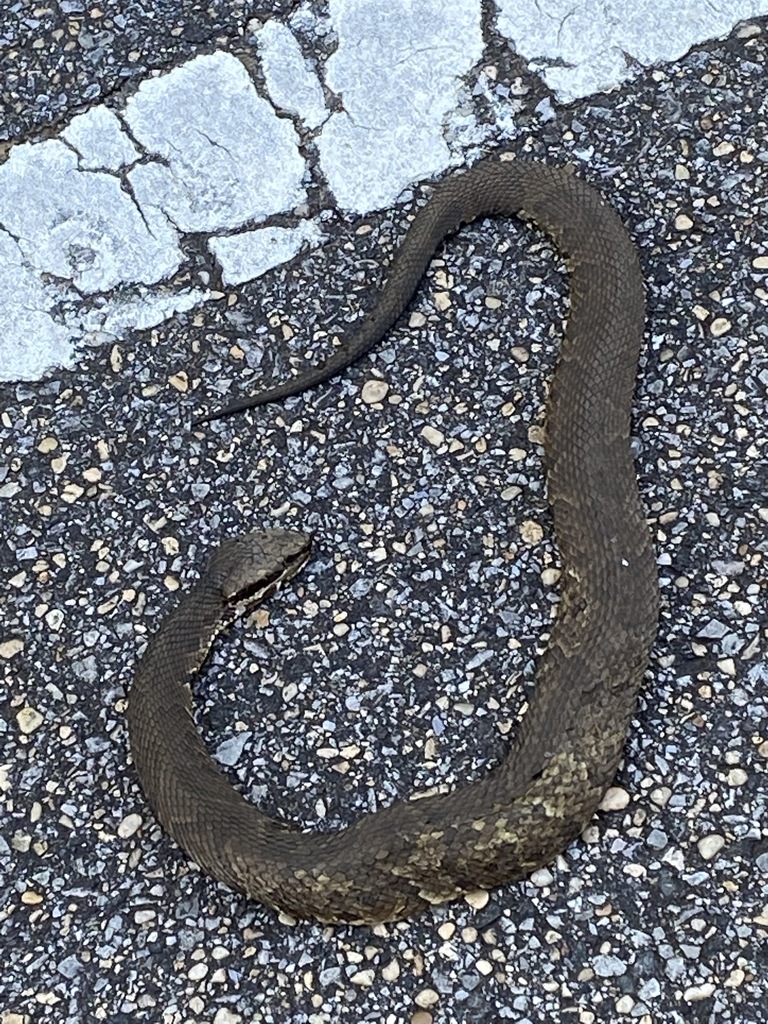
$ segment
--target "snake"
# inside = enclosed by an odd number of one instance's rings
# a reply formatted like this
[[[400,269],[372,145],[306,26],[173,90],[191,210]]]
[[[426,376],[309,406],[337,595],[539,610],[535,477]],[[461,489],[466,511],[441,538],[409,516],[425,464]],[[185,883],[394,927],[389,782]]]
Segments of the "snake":
[[[372,924],[413,917],[435,905],[519,880],[554,861],[589,824],[617,772],[658,625],[658,580],[652,539],[641,505],[630,440],[631,412],[644,331],[644,287],[637,250],[616,211],[570,167],[496,155],[440,180],[412,220],[394,256],[374,306],[325,363],[290,380],[198,419],[197,423],[286,398],[330,379],[371,349],[405,310],[436,251],[447,237],[478,217],[521,217],[547,233],[565,259],[569,275],[569,310],[546,401],[544,454],[547,494],[561,566],[560,597],[548,644],[537,662],[533,694],[504,756],[476,780],[451,790],[404,797],[333,830],[312,830],[269,816],[241,794],[209,754],[192,716],[192,685],[216,637],[234,617],[273,594],[306,563],[311,538],[301,531],[273,529],[227,538],[215,549],[201,575],[161,623],[136,666],[126,711],[132,758],[149,805],[162,826],[204,872],[236,890],[294,918],[333,924]]]

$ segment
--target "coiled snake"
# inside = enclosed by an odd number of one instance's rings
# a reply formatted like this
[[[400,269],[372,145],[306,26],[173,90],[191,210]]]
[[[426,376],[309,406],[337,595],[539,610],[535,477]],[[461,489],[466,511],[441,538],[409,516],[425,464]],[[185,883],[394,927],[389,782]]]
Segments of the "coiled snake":
[[[396,256],[376,306],[356,333],[325,365],[295,380],[224,410],[224,414],[292,395],[339,372],[372,346],[404,310],[441,240],[480,215],[522,215],[548,232],[569,261],[570,313],[548,401],[545,450],[548,492],[562,567],[560,604],[549,644],[537,667],[535,692],[508,755],[479,781],[449,793],[398,802],[335,832],[307,834],[264,815],[233,788],[206,750],[192,720],[190,680],[201,667],[216,634],[233,613],[272,594],[308,558],[309,540],[304,534],[275,530],[223,541],[201,577],[161,625],[138,664],[127,711],[132,753],[145,794],[162,825],[200,866],[216,878],[278,909],[327,922],[376,922],[405,917],[466,892],[510,882],[551,861],[588,823],[615,773],[657,626],[658,587],[652,545],[639,501],[630,448],[630,410],[644,322],[642,279],[636,252],[616,214],[593,189],[566,170],[530,162],[489,158],[437,185],[429,202],[417,213]]]

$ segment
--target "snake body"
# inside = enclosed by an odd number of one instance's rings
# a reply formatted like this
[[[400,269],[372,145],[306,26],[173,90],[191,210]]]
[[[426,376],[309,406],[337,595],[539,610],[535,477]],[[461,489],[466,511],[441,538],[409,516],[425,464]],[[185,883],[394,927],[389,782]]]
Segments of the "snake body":
[[[137,667],[127,712],[132,752],[142,786],[160,822],[198,864],[216,878],[277,909],[326,922],[377,922],[405,917],[466,892],[510,882],[551,861],[586,826],[614,777],[657,626],[658,588],[653,550],[640,504],[630,448],[630,412],[644,322],[642,280],[636,251],[619,219],[598,193],[567,170],[529,162],[490,158],[440,183],[413,221],[395,257],[377,305],[354,336],[323,367],[224,411],[276,400],[332,377],[373,345],[404,310],[441,240],[480,215],[523,215],[550,234],[567,259],[570,272],[570,312],[548,400],[545,449],[548,494],[562,566],[561,599],[548,646],[537,666],[535,692],[507,756],[480,780],[449,793],[396,802],[336,832],[307,833],[266,816],[234,789],[209,755],[192,721],[190,680],[201,667],[215,635],[235,611],[270,594],[305,562],[310,540],[301,533],[269,531],[223,542],[201,577],[162,624]]]

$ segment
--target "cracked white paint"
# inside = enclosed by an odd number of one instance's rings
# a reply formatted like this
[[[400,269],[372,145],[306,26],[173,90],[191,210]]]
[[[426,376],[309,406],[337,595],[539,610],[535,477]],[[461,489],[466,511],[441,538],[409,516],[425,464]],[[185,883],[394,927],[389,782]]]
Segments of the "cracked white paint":
[[[767,0],[725,0],[719,4],[705,3],[700,0],[637,0],[538,0],[534,3],[517,0],[496,0],[499,11],[498,28],[528,62],[532,70],[537,70],[562,102],[568,102],[598,91],[610,90],[631,76],[634,67],[651,65],[680,58],[696,43],[727,34],[738,21],[768,13]]]
[[[223,283],[227,285],[240,284],[256,277],[296,256],[305,244],[316,245],[321,241],[322,233],[313,222],[306,222],[297,228],[289,229],[278,227],[269,227],[227,236],[213,237],[208,244],[221,269]]]
[[[206,54],[144,82],[122,112],[99,106],[73,118],[59,139],[15,146],[0,171],[0,380],[35,379],[52,367],[72,365],[77,341],[119,337],[130,330],[154,325],[208,298],[207,281],[180,291],[167,282],[182,264],[182,233],[204,232],[227,285],[249,280],[321,238],[316,223],[305,221],[295,228],[256,228],[260,220],[278,213],[302,214],[307,170],[294,123],[313,133],[323,175],[343,209],[365,212],[390,204],[411,182],[441,173],[464,151],[515,132],[516,97],[501,105],[490,85],[486,95],[495,125],[476,124],[463,80],[483,59],[481,0],[329,0],[326,16],[300,5],[288,19],[307,36],[333,34],[334,45],[321,73],[336,102],[330,112],[320,80],[288,27],[274,19],[252,28],[270,100],[260,95],[242,63],[229,53]],[[725,0],[717,5],[690,0],[636,0],[496,0],[497,28],[564,101],[616,86],[636,67],[679,57],[693,44],[728,32],[738,20],[768,13],[768,0]],[[548,118],[556,115],[546,100],[540,112]],[[474,90],[485,88],[482,69]]]
[[[136,293],[128,295],[118,294],[95,304],[91,309],[71,309],[67,316],[67,323],[69,327],[77,326],[92,339],[107,341],[123,336],[129,329],[142,330],[157,326],[177,313],[189,311],[209,296],[208,289],[185,289],[169,292],[162,291],[150,293],[145,289],[138,289]]]
[[[225,230],[291,209],[306,198],[301,181],[305,169],[294,128],[259,97],[242,64],[228,53],[198,58],[163,77],[147,81],[127,104],[124,116],[135,140],[147,150],[140,155],[117,115],[100,106],[74,118],[60,139],[15,146],[0,170],[0,289],[4,326],[0,342],[0,380],[36,379],[54,366],[72,366],[77,343],[84,338],[110,340],[132,330],[154,326],[206,299],[207,288],[191,288],[173,293],[157,285],[171,277],[183,263],[179,232]],[[301,232],[292,247],[287,238],[262,237],[260,257],[256,238],[243,245],[238,264],[231,260],[232,276],[245,281],[245,267],[274,266],[277,250],[292,256],[311,235]],[[126,167],[127,188],[115,172]]]
[[[457,104],[462,85],[462,76],[468,73],[483,53],[480,0],[455,0],[450,5],[441,0],[399,0],[362,4],[355,0],[330,0],[330,15],[338,35],[338,47],[326,64],[326,84],[342,101],[344,109],[330,117],[317,143],[323,170],[338,203],[345,209],[362,212],[390,204],[411,182],[437,174],[453,161],[444,133],[444,124]]]
[[[0,294],[2,305],[3,330],[0,336],[0,380],[34,380],[43,375],[50,366],[68,365],[71,358],[71,332],[53,318],[53,310],[58,300],[57,290],[44,284],[38,275],[23,261],[16,240],[0,229]]]
[[[79,154],[79,165],[81,169],[104,170],[116,171],[138,159],[140,155],[126,133],[118,117],[106,107],[100,106],[74,117],[69,124],[62,132],[62,136]]]
[[[0,170],[0,225],[17,240],[20,260],[40,275],[51,275],[82,293],[103,292],[125,283],[153,284],[175,272],[182,258],[176,231],[151,207],[142,214],[115,174],[79,169],[76,153],[58,139],[40,143],[16,146]]]
[[[271,19],[255,31],[255,36],[269,94],[271,99],[277,108],[298,116],[306,127],[314,129],[327,119],[329,112],[326,106],[322,87],[314,71],[309,68],[298,43],[290,29],[275,19]]]
[[[292,209],[307,197],[300,183],[306,166],[298,150],[298,137],[290,121],[276,117],[274,108],[259,96],[243,64],[230,54],[220,53],[195,58],[168,75],[146,81],[126,106],[125,118],[136,140],[159,160],[137,165],[128,175],[142,208],[160,207],[178,229],[184,232],[209,232],[238,226],[274,213]]]

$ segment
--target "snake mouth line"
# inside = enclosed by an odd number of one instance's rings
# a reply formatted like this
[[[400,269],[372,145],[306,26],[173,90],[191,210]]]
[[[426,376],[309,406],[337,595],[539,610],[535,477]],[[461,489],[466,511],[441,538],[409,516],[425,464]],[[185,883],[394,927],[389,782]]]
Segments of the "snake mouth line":
[[[229,597],[228,602],[237,608],[242,605],[250,606],[267,600],[279,592],[290,578],[299,573],[306,564],[309,558],[309,553],[307,556],[288,567],[270,581],[256,581],[245,584]]]

